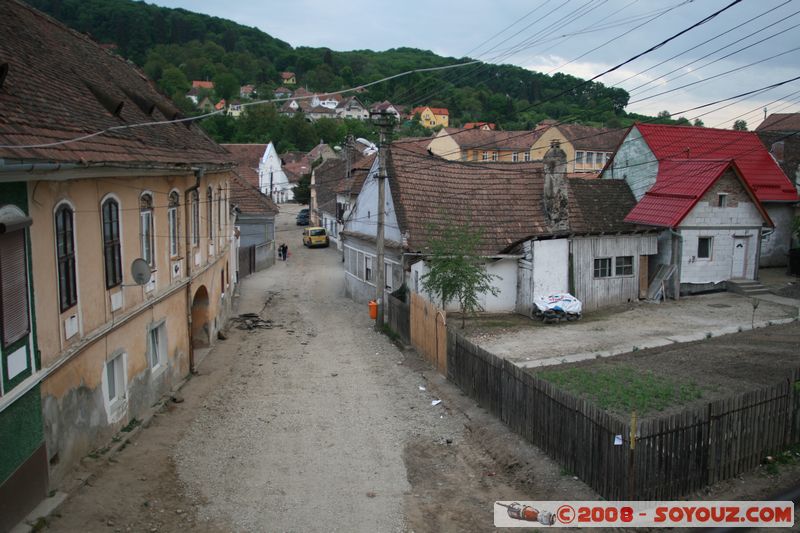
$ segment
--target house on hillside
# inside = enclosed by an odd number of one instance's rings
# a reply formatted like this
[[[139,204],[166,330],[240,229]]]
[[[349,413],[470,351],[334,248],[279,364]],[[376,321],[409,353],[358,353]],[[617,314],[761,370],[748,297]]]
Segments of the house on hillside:
[[[394,116],[396,121],[400,123],[405,114],[404,106],[395,105],[386,100],[372,105],[369,109],[369,113],[386,113]]]
[[[152,405],[183,381],[215,340],[230,311],[233,284],[231,273],[233,226],[229,204],[233,159],[194,123],[171,123],[149,128],[130,128],[72,143],[75,134],[134,124],[169,121],[181,114],[140,71],[120,57],[109,54],[91,40],[20,2],[0,2],[0,53],[4,67],[0,82],[0,182],[0,420],[0,530],[10,530],[92,450],[106,446],[120,429],[142,416]],[[134,262],[141,277],[131,274]]]
[[[495,130],[497,126],[493,123],[485,122],[469,122],[464,124],[463,129],[472,129],[491,130]]]
[[[437,126],[448,127],[449,125],[449,111],[445,108],[434,108],[426,106],[414,107],[409,116],[410,120],[419,115],[420,124],[429,129]]]
[[[479,167],[457,161],[447,161],[425,153],[399,149],[392,145],[387,158],[388,183],[385,208],[385,265],[376,265],[377,159],[373,164],[342,231],[345,262],[345,292],[351,298],[362,303],[375,297],[375,270],[385,268],[387,293],[405,284],[409,289],[430,298],[423,290],[422,280],[428,269],[425,258],[429,250],[429,231],[449,225],[480,227],[483,233],[478,252],[483,256],[487,272],[497,276],[498,295],[485,294],[480,297],[482,307],[489,312],[530,312],[534,296],[570,291],[582,300],[587,310],[638,299],[646,287],[647,274],[641,275],[647,256],[656,254],[656,235],[624,221],[624,217],[635,202],[626,184],[566,179],[566,154],[555,145],[544,162],[513,165],[488,163]]]
[[[277,87],[273,92],[275,98],[279,98],[279,99],[291,97],[293,93],[292,90],[286,87]]]
[[[280,81],[285,85],[296,85],[297,84],[295,73],[291,72],[280,72]]]
[[[215,86],[212,81],[194,80],[192,82],[192,88],[196,89],[201,90],[213,91]]]
[[[214,104],[208,96],[205,96],[198,104],[198,108],[205,113],[211,112],[215,110]]]
[[[200,89],[196,88],[197,87],[193,87],[186,93],[186,97],[191,100],[194,105],[196,105],[200,102],[201,93]]]
[[[256,96],[256,90],[255,85],[251,84],[247,84],[240,87],[240,92],[239,94],[240,98],[252,98]]]
[[[734,252],[742,253],[735,236],[745,237],[748,256],[758,258],[757,265],[742,271],[738,254],[734,264],[718,268],[713,264],[689,277],[690,269],[680,278],[683,292],[711,287],[724,287],[721,283],[733,278],[742,277],[757,279],[757,266],[778,266],[786,264],[786,255],[790,245],[790,226],[798,200],[798,192],[753,132],[652,124],[635,124],[627,132],[622,143],[603,172],[602,178],[626,180],[639,203],[649,191],[652,197],[666,183],[677,184],[675,173],[683,172],[701,173],[705,184],[710,179],[707,173],[734,174],[746,183],[745,190],[752,191],[760,206],[747,206],[748,214],[744,219],[731,220],[731,213],[745,208],[725,203],[738,197],[737,205],[749,203],[746,194],[740,191],[719,198],[693,197],[695,201],[711,209],[710,214],[693,222],[698,232],[689,239],[682,239],[683,261],[711,253],[710,263],[724,257],[727,265]],[[736,164],[728,169],[702,167],[703,172],[698,168],[676,166],[678,160],[715,162],[728,161]],[[742,227],[751,228],[763,225],[757,236],[743,232]],[[660,246],[673,246],[668,242],[679,237],[664,234]],[[716,237],[713,241],[698,241],[699,237]],[[738,181],[731,178],[724,181],[734,186]],[[761,206],[768,216],[761,219]],[[709,243],[713,245],[711,252],[705,251]],[[728,273],[721,272],[730,266]],[[692,173],[685,180],[694,178]]]
[[[227,109],[226,114],[234,118],[239,118],[243,112],[243,107],[241,101],[237,99],[233,99]]]
[[[338,104],[336,108],[336,113],[339,118],[348,119],[367,120],[370,118],[370,114],[368,110],[356,96],[350,96],[342,99]]]
[[[528,162],[532,160],[532,149],[541,134],[537,131],[497,131],[488,129],[476,128],[467,130],[455,128],[442,128],[428,144],[428,148],[433,154],[448,160],[454,160],[480,162]]]

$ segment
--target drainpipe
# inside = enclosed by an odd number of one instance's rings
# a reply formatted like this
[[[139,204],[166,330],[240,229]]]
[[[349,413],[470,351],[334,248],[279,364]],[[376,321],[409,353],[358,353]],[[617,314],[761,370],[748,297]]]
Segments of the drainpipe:
[[[672,264],[676,265],[674,286],[675,296],[675,300],[678,300],[680,296],[680,285],[682,261],[683,241],[683,237],[680,233],[675,231],[671,228],[668,229],[673,238],[672,241]]]
[[[191,194],[199,189],[201,180],[204,175],[205,171],[204,167],[194,168],[195,181],[194,185],[186,189],[185,194],[185,218],[187,231],[185,231],[186,269],[186,276],[189,281],[186,286],[187,325],[189,345],[189,354],[190,374],[196,374],[193,344],[192,298],[192,286],[191,279],[193,258],[191,257],[192,251],[191,243],[193,227],[192,209]]]

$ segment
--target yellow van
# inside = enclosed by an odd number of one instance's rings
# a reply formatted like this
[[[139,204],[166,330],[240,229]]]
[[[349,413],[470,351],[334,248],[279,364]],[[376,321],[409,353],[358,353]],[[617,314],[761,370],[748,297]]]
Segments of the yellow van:
[[[329,239],[325,228],[319,227],[310,227],[303,230],[303,245],[309,247],[314,247],[316,246],[329,247]]]

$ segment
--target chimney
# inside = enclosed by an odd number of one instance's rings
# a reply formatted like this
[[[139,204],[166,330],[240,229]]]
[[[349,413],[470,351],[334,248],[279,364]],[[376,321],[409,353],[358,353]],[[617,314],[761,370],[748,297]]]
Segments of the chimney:
[[[553,140],[549,149],[545,154],[543,159],[544,167],[544,190],[543,199],[546,222],[551,232],[561,232],[569,230],[568,206],[568,196],[566,170],[566,153],[561,149],[559,140]]]

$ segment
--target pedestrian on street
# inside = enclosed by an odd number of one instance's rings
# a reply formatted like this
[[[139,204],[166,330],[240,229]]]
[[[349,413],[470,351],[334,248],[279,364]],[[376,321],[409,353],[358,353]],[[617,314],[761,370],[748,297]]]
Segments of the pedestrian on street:
[[[284,260],[284,252],[285,244],[281,243],[278,248],[278,256],[280,260]]]
[[[288,258],[289,253],[288,250],[288,245],[284,244],[283,247],[284,260],[285,262]]]

